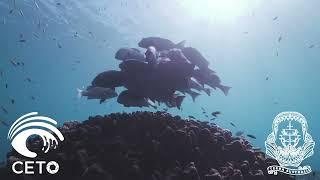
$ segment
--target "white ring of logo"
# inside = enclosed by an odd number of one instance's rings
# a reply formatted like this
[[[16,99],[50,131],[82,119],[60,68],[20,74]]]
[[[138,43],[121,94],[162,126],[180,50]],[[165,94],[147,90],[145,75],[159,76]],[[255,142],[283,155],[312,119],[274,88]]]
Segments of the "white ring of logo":
[[[8,138],[11,142],[13,148],[20,154],[24,156],[29,158],[33,158],[38,157],[36,153],[29,150],[26,144],[29,137],[33,135],[37,135],[41,137],[43,142],[43,146],[42,151],[46,153],[52,148],[56,148],[58,144],[58,139],[57,141],[56,135],[61,142],[64,138],[60,131],[56,128],[57,122],[49,117],[41,116],[36,116],[39,114],[36,112],[32,112],[22,116],[16,120],[10,128],[8,134]]]

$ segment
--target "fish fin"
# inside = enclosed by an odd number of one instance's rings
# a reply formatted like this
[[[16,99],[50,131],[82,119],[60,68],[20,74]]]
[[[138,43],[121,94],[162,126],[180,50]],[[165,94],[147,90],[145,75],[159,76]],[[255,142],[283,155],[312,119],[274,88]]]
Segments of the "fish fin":
[[[133,50],[139,53],[140,53],[140,50],[136,48],[130,48]]]
[[[82,90],[78,88],[77,89],[77,97],[80,99],[82,96],[83,90]]]
[[[231,88],[232,87],[220,85],[218,88],[225,94],[226,97],[228,95],[229,91]]]
[[[149,99],[147,100],[149,105],[150,106],[155,109],[157,109],[157,107],[153,101]]]
[[[100,99],[100,102],[99,103],[101,104],[107,100],[105,99]]]
[[[186,96],[180,96],[176,97],[175,101],[176,99],[176,105],[179,110],[181,109],[181,105],[185,97]]]
[[[209,96],[211,96],[211,89],[209,88],[204,88],[205,93]]]
[[[181,49],[185,47],[186,41],[187,40],[184,40],[176,44],[177,48],[180,48]]]
[[[192,99],[194,103],[196,99],[200,94],[196,92],[192,91],[191,90],[190,94],[192,98]]]

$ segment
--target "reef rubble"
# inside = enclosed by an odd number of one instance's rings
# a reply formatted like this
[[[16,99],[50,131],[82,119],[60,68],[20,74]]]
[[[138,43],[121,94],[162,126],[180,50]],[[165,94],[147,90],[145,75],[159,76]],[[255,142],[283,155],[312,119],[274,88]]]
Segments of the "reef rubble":
[[[35,137],[28,142],[28,147],[36,152],[39,156],[33,160],[57,161],[61,167],[57,175],[44,174],[40,175],[16,175],[11,172],[11,164],[16,160],[24,161],[28,160],[13,150],[7,154],[7,165],[0,170],[0,179],[21,180],[38,180],[43,179],[50,180],[54,179],[65,180],[75,179],[80,180],[93,180],[97,179],[110,180],[270,180],[283,180],[292,178],[285,175],[272,176],[267,173],[267,166],[277,164],[276,160],[267,158],[264,152],[256,151],[244,137],[234,137],[231,132],[212,123],[187,119],[183,119],[179,116],[172,116],[167,112],[153,112],[115,113],[108,115],[91,117],[83,122],[68,122],[59,128],[66,139],[58,145],[58,149],[52,149],[47,154],[41,153],[42,141]]]

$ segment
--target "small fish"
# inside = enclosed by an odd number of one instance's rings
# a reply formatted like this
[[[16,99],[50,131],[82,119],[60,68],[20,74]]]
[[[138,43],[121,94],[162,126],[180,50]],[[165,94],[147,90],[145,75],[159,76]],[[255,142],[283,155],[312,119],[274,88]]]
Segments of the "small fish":
[[[14,58],[10,60],[11,64],[16,67],[17,65],[18,67],[18,63],[14,60],[16,60],[16,57],[14,57]]]
[[[213,121],[217,118],[212,118],[209,120]]]
[[[208,114],[207,116],[206,114],[205,117],[209,118]]]
[[[216,112],[212,112],[211,115],[215,117],[216,117],[222,113],[219,111],[214,111]]]
[[[20,9],[19,11],[21,16],[24,17],[24,14],[22,10]]]
[[[267,76],[265,80],[269,80],[269,76]]]
[[[307,48],[311,48],[310,49],[315,47],[315,45],[311,44],[313,45],[311,45]]]
[[[0,119],[0,124],[4,125],[4,126],[8,127],[10,125],[5,121]],[[1,162],[0,165],[1,167]]]
[[[78,32],[75,32],[73,36],[73,37],[77,38],[78,36]]]
[[[6,88],[8,88],[8,84],[6,82],[5,87]]]
[[[37,9],[40,9],[36,1],[37,0],[34,0],[34,3]]]
[[[42,28],[41,27],[41,21],[39,19],[37,25],[38,29]]]
[[[191,115],[187,116],[191,119],[197,119],[193,116]]]
[[[237,136],[241,136],[245,133],[242,131],[238,131],[234,134]]]
[[[62,45],[59,43],[57,43],[58,48],[62,48]]]
[[[205,110],[202,106],[201,109],[202,111],[206,111]]]
[[[59,6],[62,4],[59,2],[57,2],[56,5]]]
[[[34,34],[32,35],[38,39],[40,39],[38,35],[36,33],[32,33]]]
[[[282,38],[282,36],[279,36],[278,41],[279,42],[281,42]]]
[[[31,96],[31,99],[33,100],[37,99],[33,96]]]
[[[273,19],[273,21],[277,20],[278,18],[278,16],[275,16]]]
[[[13,104],[15,104],[15,100],[14,99],[10,99],[10,102]]]
[[[254,152],[261,151],[261,148],[257,147],[253,147],[252,150],[256,151]]]
[[[247,34],[250,33],[246,31],[244,32],[243,33],[243,34]]]
[[[2,106],[1,107],[2,111],[6,114],[8,114],[8,113],[7,109]]]
[[[236,127],[236,125],[234,123],[230,122],[230,125],[234,127]]]
[[[249,134],[247,134],[247,137],[249,137],[253,139],[256,139],[256,136]]]
[[[28,78],[24,79],[30,83],[32,82],[31,78],[27,77]]]
[[[24,39],[21,39],[17,42],[24,43],[28,40]]]

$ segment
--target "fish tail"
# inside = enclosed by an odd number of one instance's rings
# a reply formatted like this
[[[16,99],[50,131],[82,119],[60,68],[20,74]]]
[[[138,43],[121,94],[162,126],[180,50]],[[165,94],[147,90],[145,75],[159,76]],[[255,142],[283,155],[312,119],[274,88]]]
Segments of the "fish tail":
[[[77,97],[80,99],[82,96],[83,90],[82,90],[78,88],[77,89]]]
[[[211,96],[211,92],[210,88],[204,88],[205,93],[209,96]]]
[[[184,48],[186,43],[186,40],[184,40],[176,44],[176,47],[180,49]]]
[[[186,96],[178,96],[176,99],[176,105],[179,110],[181,109],[181,105],[185,97]]]
[[[191,91],[190,94],[190,95],[192,98],[192,99],[194,103],[196,99],[200,94],[196,92]]]
[[[231,88],[232,87],[220,85],[218,88],[225,94],[226,97],[228,95],[229,91]]]
[[[149,105],[150,106],[155,109],[157,109],[157,107],[154,102],[150,99],[147,100]]]

